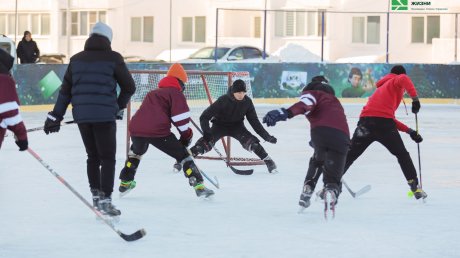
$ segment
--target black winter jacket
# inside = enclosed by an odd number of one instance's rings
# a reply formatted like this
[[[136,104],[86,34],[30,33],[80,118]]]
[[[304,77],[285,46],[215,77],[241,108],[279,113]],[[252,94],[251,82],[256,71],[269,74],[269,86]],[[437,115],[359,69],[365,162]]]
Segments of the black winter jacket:
[[[73,107],[72,111],[74,120],[78,123],[91,122],[102,122],[115,121],[117,112],[125,108],[130,98],[135,93],[135,83],[120,54],[111,50],[110,43],[107,38],[97,35],[92,35],[85,43],[84,51],[78,53],[71,57],[53,112],[57,117],[63,117],[70,102]],[[120,87],[120,93],[117,99],[117,82]]]
[[[251,99],[246,95],[243,100],[239,101],[235,99],[230,87],[227,93],[218,98],[213,104],[203,111],[202,115],[200,117],[200,124],[204,133],[210,135],[211,131],[209,123],[210,121],[215,124],[230,127],[244,126],[244,118],[246,117],[250,124],[257,134],[261,136],[265,141],[270,135],[264,128],[258,119],[254,105]]]
[[[32,40],[28,41],[24,38],[19,42],[16,52],[17,50],[17,55],[20,60],[21,64],[34,63],[36,62],[40,55],[40,52],[35,41]]]

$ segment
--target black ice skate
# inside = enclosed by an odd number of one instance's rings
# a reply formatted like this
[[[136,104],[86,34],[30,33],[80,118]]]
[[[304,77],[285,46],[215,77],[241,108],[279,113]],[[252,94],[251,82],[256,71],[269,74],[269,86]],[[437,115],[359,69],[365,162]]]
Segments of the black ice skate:
[[[271,156],[267,156],[267,157],[263,159],[263,160],[267,166],[269,173],[278,173],[276,164],[275,163],[270,157]]]
[[[323,199],[324,197],[324,216],[327,221],[328,216],[329,210],[332,214],[332,219],[335,218],[335,210],[336,204],[337,206],[339,192],[337,188],[329,185],[325,185],[327,186],[323,189],[324,194]]]
[[[178,172],[182,170],[182,164],[180,162],[176,162],[173,166],[173,172],[177,173]]]
[[[115,207],[112,203],[112,201],[110,197],[105,197],[101,196],[101,198],[99,201],[99,210],[100,210],[102,214],[111,217],[115,217],[121,215],[121,211],[115,208]]]
[[[304,187],[300,197],[299,204],[302,208],[308,208],[310,205],[310,200],[313,193],[313,190],[310,185],[306,184]]]
[[[92,189],[90,190],[92,194],[93,207],[97,209],[98,209],[99,205],[100,197],[100,191],[97,189]]]
[[[205,187],[203,184],[197,184],[194,188],[197,196],[201,198],[208,198],[213,195],[214,195],[214,191]]]
[[[413,179],[411,180],[409,180],[408,183],[410,187],[412,193],[416,200],[421,199],[423,200],[427,198],[427,194],[422,190],[418,184],[418,181]]]

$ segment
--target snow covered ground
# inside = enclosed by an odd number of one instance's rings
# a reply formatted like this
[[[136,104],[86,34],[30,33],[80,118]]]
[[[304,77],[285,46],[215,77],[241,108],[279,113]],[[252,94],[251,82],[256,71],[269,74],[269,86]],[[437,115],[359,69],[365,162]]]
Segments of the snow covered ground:
[[[279,139],[277,145],[263,144],[278,165],[280,174],[270,175],[264,166],[256,166],[252,176],[239,176],[232,173],[223,162],[198,160],[197,164],[209,175],[218,177],[221,185],[213,201],[204,201],[197,198],[181,173],[172,173],[173,160],[152,147],[144,157],[137,174],[137,188],[120,200],[117,189],[120,180],[116,179],[114,203],[123,212],[117,227],[127,234],[144,227],[148,234],[137,242],[125,242],[106,225],[96,219],[92,212],[27,152],[19,152],[10,135],[6,138],[0,153],[0,258],[123,257],[329,257],[459,257],[460,221],[460,161],[459,157],[460,137],[460,105],[427,105],[423,105],[419,114],[420,132],[425,140],[420,144],[423,185],[429,196],[425,205],[407,197],[408,188],[395,158],[376,142],[356,161],[344,178],[355,191],[367,184],[372,184],[372,191],[354,200],[346,191],[340,197],[335,220],[326,222],[323,218],[322,203],[316,201],[302,214],[297,214],[297,204],[312,148],[308,147],[309,125],[304,117],[297,117],[268,130]],[[59,133],[46,136],[43,132],[29,133],[30,147],[78,191],[89,200],[90,196],[85,169],[85,152],[76,125],[65,125]],[[124,161],[124,137],[126,128],[124,123],[119,123],[119,139],[117,159],[117,178]],[[43,126],[46,112],[22,113],[28,128]],[[345,104],[350,130],[354,131],[362,104]],[[417,145],[404,133],[403,138],[418,170]],[[415,129],[414,114],[406,115],[402,106],[396,116]],[[260,119],[268,110],[279,106],[257,105]],[[253,156],[241,150],[236,150],[245,156]]]

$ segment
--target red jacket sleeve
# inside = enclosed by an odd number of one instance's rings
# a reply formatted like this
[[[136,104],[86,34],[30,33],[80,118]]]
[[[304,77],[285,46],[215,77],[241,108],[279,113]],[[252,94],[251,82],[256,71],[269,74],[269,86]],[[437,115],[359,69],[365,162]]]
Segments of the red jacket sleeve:
[[[292,115],[292,117],[293,117],[300,114],[305,114],[309,112],[315,107],[316,103],[316,99],[312,94],[304,92],[300,97],[300,101],[296,103],[290,107],[288,109]]]
[[[409,95],[411,97],[415,97],[417,96],[417,92],[413,83],[410,78],[406,75],[404,74],[400,74],[402,75],[398,75],[395,79],[397,82],[397,84],[402,85]]]
[[[178,130],[181,136],[181,138],[188,139],[192,136],[192,131],[190,127],[190,111],[184,95],[178,91],[178,94],[173,97],[171,108],[171,119],[173,124]]]
[[[400,131],[407,133],[409,131],[409,127],[401,122],[394,118],[394,120],[396,124],[397,129]]]

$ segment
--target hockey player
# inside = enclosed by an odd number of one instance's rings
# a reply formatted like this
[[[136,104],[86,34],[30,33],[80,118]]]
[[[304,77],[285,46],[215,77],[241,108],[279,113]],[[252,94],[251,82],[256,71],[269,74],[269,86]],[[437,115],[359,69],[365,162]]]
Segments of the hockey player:
[[[28,150],[28,141],[26,128],[19,112],[19,99],[15,87],[16,84],[10,73],[12,67],[15,59],[7,53],[7,52],[0,48],[0,149],[7,129],[10,130],[15,134],[16,141],[15,142],[18,146],[20,151]]]
[[[78,53],[71,57],[56,103],[52,112],[48,113],[44,130],[46,134],[60,131],[60,124],[68,106],[71,102],[73,108],[72,112],[74,120],[77,124],[87,153],[87,174],[90,188],[93,198],[93,205],[106,215],[111,216],[117,216],[122,213],[112,204],[111,195],[113,191],[116,159],[116,119],[121,120],[123,116],[123,111],[135,91],[135,84],[121,55],[111,49],[112,31],[110,27],[102,22],[98,22],[94,26],[82,52]],[[117,83],[120,87],[120,93],[117,98]]]
[[[228,90],[227,94],[221,96],[212,104],[208,108],[204,110],[200,117],[200,124],[203,131],[203,135],[190,150],[194,156],[203,154],[211,150],[215,143],[224,136],[230,136],[236,139],[240,142],[244,149],[254,152],[260,159],[264,161],[270,173],[276,173],[277,166],[267,153],[260,143],[259,139],[250,133],[244,125],[244,118],[246,117],[254,130],[259,135],[266,141],[275,144],[278,140],[266,131],[258,119],[252,100],[246,94],[246,86],[244,80],[236,80]],[[209,122],[214,124],[210,127]]]
[[[180,64],[176,63],[171,66],[166,75],[158,84],[158,89],[149,92],[133,117],[129,126],[132,143],[125,165],[120,174],[121,183],[119,189],[122,196],[126,194],[137,185],[134,178],[142,156],[146,153],[150,144],[157,148],[166,154],[174,158],[181,163],[185,176],[188,178],[190,186],[194,188],[198,197],[208,197],[214,194],[213,191],[205,187],[201,173],[195,164],[187,149],[191,142],[193,133],[190,127],[190,111],[183,93],[184,85],[188,80],[186,72]],[[179,141],[171,131],[171,123],[177,128],[181,135]]]
[[[299,101],[287,109],[283,108],[268,112],[262,120],[269,126],[275,126],[278,121],[284,121],[297,115],[304,114],[311,124],[311,141],[310,145],[314,148],[314,156],[310,161],[309,173],[321,165],[323,172],[324,189],[328,196],[326,203],[332,210],[337,202],[340,192],[339,188],[346,157],[350,142],[348,126],[344,110],[338,99],[335,97],[333,88],[325,82],[324,77],[311,82],[304,88]],[[307,174],[299,201],[299,205],[305,208],[310,205],[310,201],[315,185],[310,184]]]
[[[351,142],[351,147],[346,160],[345,172],[352,164],[366,149],[369,145],[375,141],[379,142],[389,150],[397,158],[403,173],[416,199],[426,198],[427,194],[420,188],[416,171],[410,155],[407,151],[399,133],[398,130],[409,134],[412,140],[419,144],[424,139],[414,130],[399,121],[395,117],[395,112],[402,100],[404,93],[407,92],[412,99],[412,113],[417,114],[420,109],[420,104],[416,90],[410,78],[406,75],[406,71],[404,67],[400,65],[395,65],[387,75],[377,82],[377,89],[370,97],[363,109]]]

